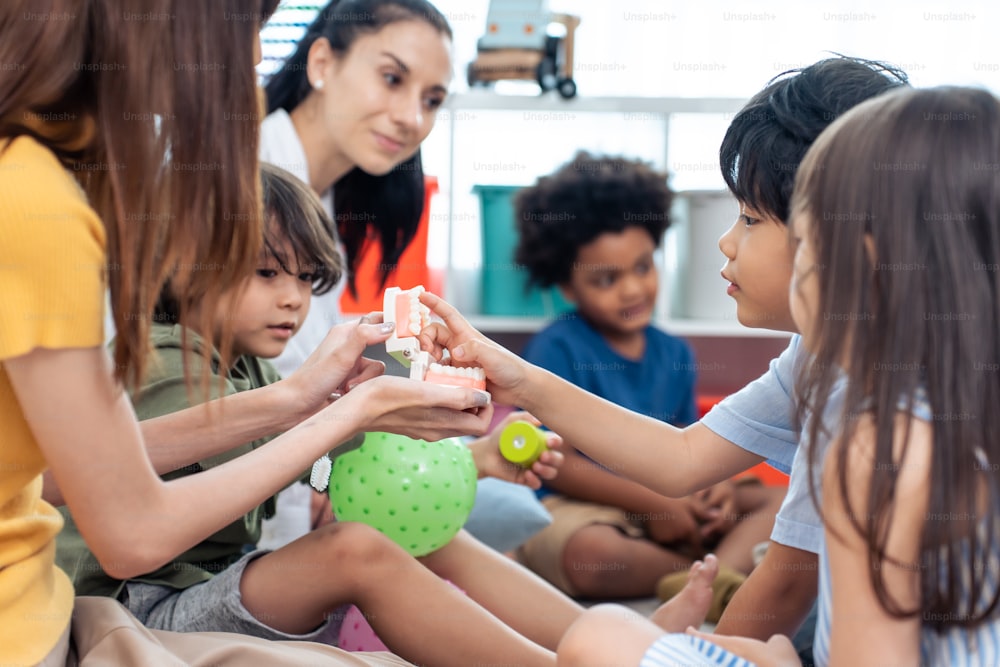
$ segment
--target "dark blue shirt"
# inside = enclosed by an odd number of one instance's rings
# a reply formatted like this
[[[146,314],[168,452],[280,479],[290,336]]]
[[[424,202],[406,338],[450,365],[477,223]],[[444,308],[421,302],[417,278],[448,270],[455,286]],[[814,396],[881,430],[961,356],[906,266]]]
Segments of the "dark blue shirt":
[[[696,367],[693,352],[687,343],[652,326],[647,326],[645,351],[641,359],[633,360],[622,356],[610,347],[604,337],[588,323],[574,314],[570,314],[551,324],[529,340],[522,355],[526,360],[549,371],[594,394],[631,410],[677,426],[687,426],[697,420],[695,397]]]

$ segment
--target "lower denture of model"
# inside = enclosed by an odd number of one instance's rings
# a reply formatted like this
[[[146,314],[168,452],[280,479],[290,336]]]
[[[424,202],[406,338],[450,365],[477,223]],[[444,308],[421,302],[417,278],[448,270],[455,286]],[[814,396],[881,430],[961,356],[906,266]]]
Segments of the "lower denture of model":
[[[430,363],[424,380],[431,383],[468,387],[476,389],[485,390],[486,384],[485,372],[483,368],[449,366],[436,363]]]

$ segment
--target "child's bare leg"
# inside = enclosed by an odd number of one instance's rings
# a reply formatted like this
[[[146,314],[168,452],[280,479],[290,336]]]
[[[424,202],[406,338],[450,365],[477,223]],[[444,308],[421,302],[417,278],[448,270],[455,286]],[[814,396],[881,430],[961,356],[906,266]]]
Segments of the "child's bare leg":
[[[357,604],[381,639],[397,654],[414,663],[466,667],[473,656],[508,664],[553,665],[554,654],[515,632],[470,599],[440,579],[376,529],[357,523],[332,523],[314,531],[279,550],[256,559],[247,566],[240,585],[243,604],[256,618],[276,629],[293,634],[304,634],[318,627],[330,610],[347,603]]]
[[[453,582],[468,595],[519,633],[539,644],[553,650],[570,625],[584,612],[583,607],[531,571],[480,542],[463,530],[443,548],[420,559],[431,571]]]
[[[735,510],[740,520],[721,540],[717,547],[713,550],[721,563],[744,574],[748,574],[753,568],[753,559],[752,552],[755,545],[769,540],[773,527],[775,517],[785,496],[785,489],[781,487],[766,486],[759,484],[744,484],[737,487],[736,494]]]
[[[665,633],[662,629],[632,610],[615,604],[601,604],[591,608],[571,627],[558,647],[558,666],[563,667],[581,667],[638,665],[650,646]]]
[[[653,595],[658,581],[664,575],[687,569],[691,564],[691,559],[645,539],[629,537],[611,525],[593,524],[578,530],[567,542],[563,554],[563,569],[574,589],[581,597],[610,599],[621,598],[648,597]]]
[[[695,562],[690,569],[687,583],[681,592],[659,607],[650,617],[651,621],[668,632],[684,632],[688,626],[698,627],[702,625],[712,602],[713,593],[712,584],[719,570],[719,560],[712,554],[708,554],[704,560]]]

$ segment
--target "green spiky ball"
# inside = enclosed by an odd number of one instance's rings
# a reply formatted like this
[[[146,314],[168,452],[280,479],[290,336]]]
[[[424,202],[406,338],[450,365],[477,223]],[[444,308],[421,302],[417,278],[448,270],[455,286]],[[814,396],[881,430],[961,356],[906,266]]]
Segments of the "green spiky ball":
[[[447,544],[462,527],[470,514],[476,495],[477,472],[469,448],[457,438],[428,442],[390,433],[367,433],[361,447],[338,456],[334,463],[328,491],[337,520],[366,523],[388,536],[413,556],[421,556],[432,552]]]

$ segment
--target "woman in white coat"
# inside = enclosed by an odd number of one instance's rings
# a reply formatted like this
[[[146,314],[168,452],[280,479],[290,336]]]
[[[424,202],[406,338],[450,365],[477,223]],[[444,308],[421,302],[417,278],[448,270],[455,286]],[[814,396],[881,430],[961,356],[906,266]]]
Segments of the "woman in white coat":
[[[334,0],[321,10],[291,56],[266,84],[268,115],[262,124],[261,159],[281,166],[308,182],[320,196],[335,222],[349,271],[343,285],[316,299],[304,325],[275,364],[284,377],[296,369],[340,318],[339,301],[344,288],[354,290],[355,273],[364,252],[380,251],[380,279],[383,284],[416,232],[424,205],[425,186],[419,148],[433,127],[452,77],[451,30],[445,17],[426,0]]]

